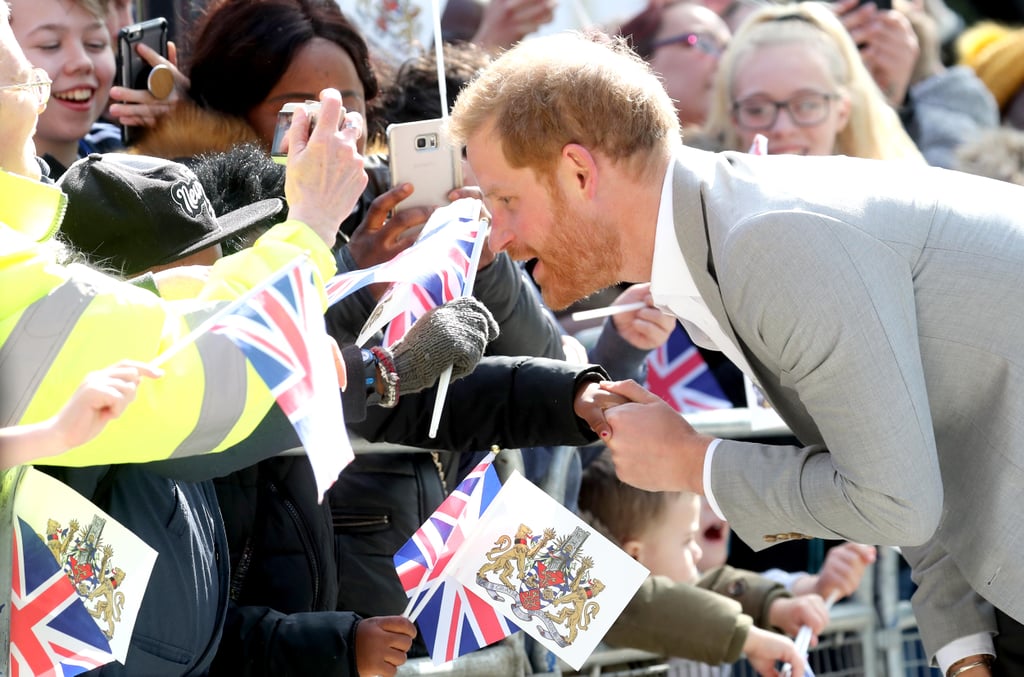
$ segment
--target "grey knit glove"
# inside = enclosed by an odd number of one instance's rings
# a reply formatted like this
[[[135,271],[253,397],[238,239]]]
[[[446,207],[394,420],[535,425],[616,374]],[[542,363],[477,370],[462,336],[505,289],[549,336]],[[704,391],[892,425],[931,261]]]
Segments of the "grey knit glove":
[[[433,309],[417,320],[406,336],[389,348],[392,355],[400,393],[417,392],[433,385],[448,366],[453,366],[452,379],[460,378],[471,372],[481,358],[487,344],[498,336],[499,328],[491,313],[483,304],[473,297],[461,297]]]

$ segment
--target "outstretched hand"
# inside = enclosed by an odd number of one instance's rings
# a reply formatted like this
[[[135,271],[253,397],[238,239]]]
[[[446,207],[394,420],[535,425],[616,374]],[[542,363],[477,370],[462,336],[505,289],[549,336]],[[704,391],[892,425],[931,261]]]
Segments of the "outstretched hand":
[[[413,207],[394,212],[397,205],[413,193],[413,185],[404,183],[390,189],[376,197],[372,202],[362,222],[353,233],[348,245],[352,258],[360,268],[366,268],[388,261],[415,242],[416,238],[432,211],[430,207]]]
[[[498,336],[499,327],[487,307],[472,296],[455,299],[429,311],[418,320],[404,338],[392,346],[394,366],[398,376],[400,393],[416,392],[433,385],[444,370],[451,366],[453,379],[461,378],[471,372],[482,357],[487,344]]]
[[[801,656],[794,643],[791,639],[783,635],[752,626],[748,631],[748,635],[743,647],[743,653],[760,676],[765,677],[777,677],[780,673],[775,667],[777,663],[789,663],[792,668],[792,677],[803,677],[804,673],[805,658]]]
[[[703,465],[707,449],[713,438],[697,433],[682,416],[661,399],[632,380],[615,382],[602,382],[601,387],[609,393],[624,398],[627,403],[605,409],[604,416],[610,428],[610,434],[602,437],[609,449],[619,477],[623,482],[648,491],[673,491],[686,490],[703,495]]]
[[[86,443],[96,437],[110,421],[119,417],[135,397],[138,386],[143,377],[156,378],[162,376],[163,371],[141,362],[125,360],[104,369],[89,373],[61,410],[51,418],[38,424],[9,427],[0,431],[0,469],[30,462],[36,459],[59,454]]]
[[[646,303],[646,307],[633,311],[619,313],[612,316],[612,321],[616,330],[623,339],[640,350],[652,350],[659,347],[667,341],[676,324],[676,320],[673,316],[667,315],[653,305],[653,299],[649,291],[650,283],[632,284],[613,301],[612,306],[641,302]]]

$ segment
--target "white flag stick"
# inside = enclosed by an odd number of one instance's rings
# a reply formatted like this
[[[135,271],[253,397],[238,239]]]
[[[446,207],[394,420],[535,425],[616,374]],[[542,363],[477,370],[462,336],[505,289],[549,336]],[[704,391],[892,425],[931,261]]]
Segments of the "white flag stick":
[[[253,297],[274,283],[289,271],[302,260],[309,257],[304,253],[291,261],[276,272],[224,307],[206,319],[186,335],[173,344],[150,363],[151,367],[159,367],[187,347],[201,336],[209,331],[214,324],[244,305]]]
[[[797,649],[800,655],[806,660],[813,632],[809,626],[804,625],[800,627],[797,635],[794,640]],[[830,610],[834,604],[838,599],[839,594],[837,590],[833,590],[825,601],[826,610]],[[780,674],[784,677],[789,677],[792,673],[792,664],[786,663],[781,667]]]
[[[632,311],[639,310],[647,306],[646,302],[634,302],[626,304],[614,305],[605,307],[575,312],[571,314],[572,321],[581,321],[599,318]]]
[[[467,282],[462,295],[467,296],[472,295],[476,275],[483,246],[486,246],[485,241],[489,231],[489,220],[481,219],[477,237],[475,241],[467,274]],[[452,374],[453,366],[449,366],[439,375],[438,386],[428,435],[431,439],[436,438],[439,423]]]
[[[443,55],[443,47],[441,23],[441,13],[439,5],[439,0],[432,0],[433,24],[435,55],[438,79],[438,86],[441,108],[441,119],[446,121],[449,115],[448,110],[448,101],[446,83],[446,74],[445,63]]]

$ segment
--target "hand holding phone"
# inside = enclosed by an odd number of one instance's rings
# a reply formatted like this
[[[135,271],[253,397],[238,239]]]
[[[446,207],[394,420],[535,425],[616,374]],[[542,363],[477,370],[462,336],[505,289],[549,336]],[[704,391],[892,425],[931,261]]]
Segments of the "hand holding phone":
[[[126,26],[120,30],[118,36],[117,66],[115,84],[129,89],[149,91],[153,96],[159,99],[167,98],[174,89],[174,74],[171,68],[164,65],[152,66],[138,53],[137,45],[145,44],[166,60],[168,56],[167,21],[161,17]],[[134,141],[131,125],[122,125],[122,140],[127,145]]]
[[[414,190],[413,194],[401,202],[396,211],[413,207],[427,206],[432,207],[447,204],[449,191],[462,186],[462,164],[459,149],[453,148],[444,137],[442,129],[443,119],[437,118],[429,120],[392,124],[387,127],[388,155],[392,187],[405,183],[412,183]]]

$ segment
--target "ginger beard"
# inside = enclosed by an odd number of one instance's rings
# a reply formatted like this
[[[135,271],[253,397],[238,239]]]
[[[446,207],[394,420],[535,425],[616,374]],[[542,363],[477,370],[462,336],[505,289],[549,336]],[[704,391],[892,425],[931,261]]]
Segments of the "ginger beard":
[[[553,310],[561,310],[576,301],[618,282],[617,274],[621,267],[622,252],[619,232],[609,220],[600,217],[586,218],[570,211],[563,193],[558,186],[550,186],[548,191],[552,201],[551,216],[544,239],[535,247],[509,247],[509,254],[515,259],[539,258],[533,273],[534,278],[539,286],[546,305]]]

